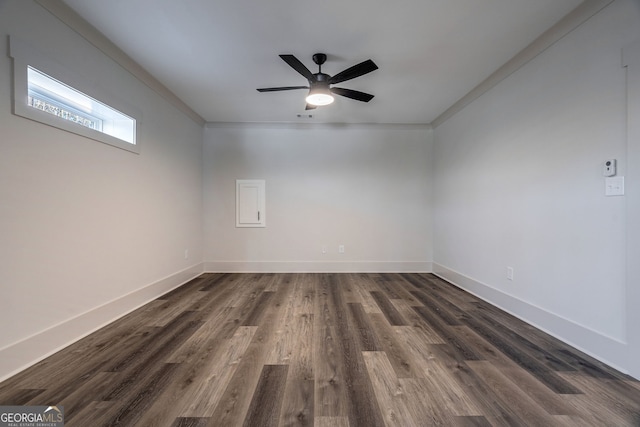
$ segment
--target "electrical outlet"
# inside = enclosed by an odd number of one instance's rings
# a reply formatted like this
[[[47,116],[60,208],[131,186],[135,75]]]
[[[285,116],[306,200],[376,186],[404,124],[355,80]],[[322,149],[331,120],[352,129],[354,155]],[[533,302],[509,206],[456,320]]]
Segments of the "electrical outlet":
[[[342,254],[343,253],[345,253],[345,246],[343,245],[339,245],[338,248],[338,252]]]
[[[321,250],[322,254],[326,254],[327,252],[327,246],[325,245],[324,244],[321,248]]]
[[[507,267],[506,272],[506,276],[508,280],[513,281],[514,275],[514,271],[513,267]]]
[[[189,255],[189,251],[190,250],[186,249],[184,251],[184,258],[185,260],[188,259]]]

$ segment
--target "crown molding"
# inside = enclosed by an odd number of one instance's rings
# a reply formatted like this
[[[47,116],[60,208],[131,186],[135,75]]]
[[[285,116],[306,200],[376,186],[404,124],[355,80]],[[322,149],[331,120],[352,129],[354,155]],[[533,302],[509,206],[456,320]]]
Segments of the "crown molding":
[[[431,124],[411,123],[335,123],[331,122],[323,123],[282,122],[207,122],[205,126],[206,128],[255,129],[300,129],[304,130],[309,129],[384,129],[407,130],[432,130]]]
[[[407,128],[423,128],[432,129],[437,127],[459,112],[476,99],[516,71],[613,2],[615,0],[586,0],[532,42],[464,96],[458,100],[429,124],[408,124],[382,123],[378,124],[356,123],[339,123],[331,124],[286,122],[280,123],[217,123],[207,122],[198,114],[148,72],[62,1],[58,0],[34,0],[106,55],[122,66],[143,83],[160,95],[194,121],[209,128],[214,127],[246,126],[255,127],[306,128],[329,127],[354,127],[365,126]]]
[[[500,82],[515,72],[589,19],[613,2],[615,0],[585,0],[581,4],[542,34],[488,77],[431,122],[434,129],[462,110],[469,104],[494,87]]]
[[[192,120],[202,127],[206,122],[200,115],[193,110],[158,80],[124,52],[61,0],[35,0],[35,2],[48,11],[107,56],[120,65],[147,86],[173,105]]]

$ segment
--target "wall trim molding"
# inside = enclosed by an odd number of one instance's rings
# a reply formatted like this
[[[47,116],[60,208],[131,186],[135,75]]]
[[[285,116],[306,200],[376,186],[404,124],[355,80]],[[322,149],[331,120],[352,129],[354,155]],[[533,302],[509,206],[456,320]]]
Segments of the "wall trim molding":
[[[424,123],[326,123],[280,122],[207,122],[204,127],[214,129],[218,128],[227,129],[338,129],[342,130],[353,129],[378,129],[401,130],[432,130],[432,125]]]
[[[304,273],[313,273],[330,272],[334,273],[377,272],[422,272],[427,273],[432,271],[432,263],[424,261],[398,261],[394,262],[378,261],[295,261],[289,262],[285,261],[281,262],[277,261],[209,261],[204,263],[204,272],[252,273],[262,272],[277,273],[293,272]]]
[[[38,4],[74,31],[108,57],[112,59],[148,87],[173,105],[180,111],[196,123],[202,126],[207,122],[203,118],[164,85],[94,27],[72,9],[60,0],[35,0]]]
[[[591,356],[624,373],[629,374],[625,356],[628,351],[628,345],[625,343],[555,314],[525,301],[510,295],[456,271],[434,262],[433,267],[433,274],[469,293],[491,304]]]
[[[198,276],[203,272],[203,263],[199,263],[101,305],[12,344],[0,349],[0,382],[35,364],[53,354],[146,304],[169,291],[178,287]]]
[[[626,234],[627,238],[626,257],[626,325],[627,339],[631,348],[629,352],[629,364],[632,375],[640,378],[640,331],[637,326],[640,322],[640,312],[637,308],[640,304],[640,289],[638,285],[640,281],[640,267],[637,261],[640,256],[640,190],[639,186],[640,182],[640,125],[637,118],[640,114],[640,38],[623,49],[623,65],[626,69],[627,81],[627,133],[626,178],[627,182],[626,195]]]
[[[307,123],[293,122],[271,123],[244,123],[208,122],[141,66],[61,0],[35,0],[38,4],[76,32],[99,50],[112,59],[198,124],[205,127],[252,126],[269,126],[315,128],[319,125],[326,125],[334,127],[371,126],[434,129],[459,112],[476,99],[513,73],[614,1],[612,0],[586,0],[546,31],[437,117],[430,123],[417,124],[387,123]]]
[[[462,110],[469,104],[494,87],[500,82],[517,71],[540,54],[613,2],[613,0],[585,0],[578,6],[537,38],[494,72],[488,77],[437,117],[430,123],[434,129]]]

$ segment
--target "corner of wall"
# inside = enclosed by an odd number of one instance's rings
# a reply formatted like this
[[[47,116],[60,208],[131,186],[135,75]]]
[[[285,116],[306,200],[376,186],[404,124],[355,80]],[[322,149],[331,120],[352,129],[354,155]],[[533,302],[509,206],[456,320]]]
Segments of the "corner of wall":
[[[517,298],[504,293],[486,284],[434,262],[433,267],[433,274],[499,308],[519,319],[553,336],[587,354],[625,373],[632,374],[626,368],[627,364],[624,355],[628,353],[628,344],[602,334]]]
[[[164,294],[182,285],[203,273],[203,263],[198,263],[188,268],[159,280],[132,292],[51,327],[11,345],[0,349],[0,382],[33,365],[38,362],[135,310]]]

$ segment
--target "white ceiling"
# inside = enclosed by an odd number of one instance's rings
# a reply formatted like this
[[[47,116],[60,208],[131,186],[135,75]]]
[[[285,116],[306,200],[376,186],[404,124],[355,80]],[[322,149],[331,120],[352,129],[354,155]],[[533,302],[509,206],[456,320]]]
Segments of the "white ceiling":
[[[255,0],[63,0],[73,9],[166,86],[208,122],[294,122],[302,120],[324,123],[429,123],[564,16],[580,4],[580,0]],[[333,105],[312,110],[313,119],[298,119],[295,114],[304,113],[306,90],[260,93],[255,90],[260,87],[306,85],[306,80],[279,58],[277,54],[295,54],[313,73],[318,71],[310,56],[318,51],[329,55],[322,72],[333,75],[370,57],[380,69],[338,86],[375,94],[375,98],[367,104],[338,96]]]

